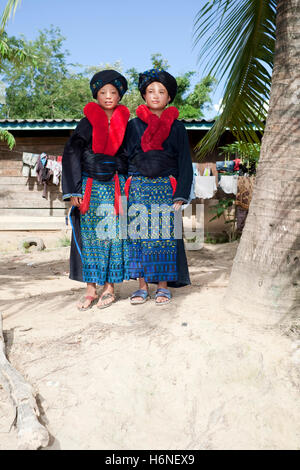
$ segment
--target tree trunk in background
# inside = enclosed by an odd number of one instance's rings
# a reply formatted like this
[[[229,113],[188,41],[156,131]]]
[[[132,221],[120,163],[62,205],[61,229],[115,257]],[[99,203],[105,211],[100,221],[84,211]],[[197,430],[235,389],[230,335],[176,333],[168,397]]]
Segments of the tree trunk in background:
[[[296,324],[300,325],[300,147],[300,0],[278,0],[276,31],[276,43],[269,112],[262,144],[261,153],[253,196],[245,226],[234,262],[225,299],[227,309],[233,313],[250,316],[254,319],[265,323]]]

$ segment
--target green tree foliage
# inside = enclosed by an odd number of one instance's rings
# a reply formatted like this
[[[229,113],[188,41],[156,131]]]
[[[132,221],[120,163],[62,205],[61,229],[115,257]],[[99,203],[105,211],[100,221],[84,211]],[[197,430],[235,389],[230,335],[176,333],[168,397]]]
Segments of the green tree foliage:
[[[135,111],[138,106],[144,103],[142,98],[138,89],[139,72],[133,67],[127,70],[124,75],[125,75],[128,82],[128,91],[124,96],[121,103],[128,107],[130,111],[130,115],[132,118],[136,116]]]
[[[119,61],[112,64],[107,63],[89,67],[80,73],[71,72],[75,68],[67,61],[69,53],[63,48],[65,39],[59,29],[52,26],[49,30],[40,31],[36,41],[27,41],[24,37],[20,39],[13,37],[8,39],[11,48],[18,48],[25,51],[27,55],[34,58],[33,62],[25,62],[17,66],[7,59],[3,61],[2,80],[7,84],[5,102],[0,105],[0,117],[25,119],[34,118],[54,118],[61,119],[66,118],[73,119],[82,117],[82,111],[85,104],[92,100],[89,85],[90,77],[98,71],[111,68],[122,72],[122,67]],[[203,116],[203,109],[212,102],[209,97],[216,80],[209,75],[192,87],[192,80],[195,75],[195,71],[190,71],[176,77],[178,84],[178,93],[173,104],[179,108],[180,118],[191,119],[197,119]],[[139,75],[138,71],[133,66],[124,73],[128,81],[128,90],[121,103],[127,106],[134,118],[136,108],[144,102],[137,88]],[[159,53],[151,54],[149,68],[158,67],[165,69],[169,68],[168,61]],[[78,70],[80,66],[76,64]]]
[[[164,70],[168,70],[170,66],[167,60],[163,58],[162,54],[160,53],[155,53],[151,55],[151,64],[153,68],[160,68]]]
[[[190,71],[176,77],[178,87],[177,94],[172,104],[172,105],[177,107],[179,111],[179,118],[184,119],[199,119],[204,116],[204,109],[211,104],[211,100],[210,95],[216,83],[215,78],[209,75],[205,77],[195,85],[193,90],[191,92],[192,84],[192,79],[196,73],[195,71]],[[126,77],[128,81],[129,89],[128,93],[124,96],[123,101],[124,104],[129,107],[132,116],[134,116],[136,107],[144,102],[140,95],[139,91],[137,90],[139,73],[134,67],[126,71]],[[163,58],[162,54],[158,53],[153,53],[151,57],[149,68],[161,68],[165,70],[168,70],[170,66],[167,60]]]
[[[85,74],[72,73],[67,63],[68,52],[63,49],[64,38],[58,28],[52,27],[48,30],[40,31],[39,35],[35,41],[27,41],[23,36],[20,40],[14,37],[10,39],[10,43],[25,49],[30,56],[35,58],[35,63],[25,63],[16,67],[9,61],[4,61],[3,81],[8,84],[6,91],[6,103],[1,106],[1,118],[80,118],[82,114],[82,105],[90,100],[89,81]]]
[[[233,155],[237,158],[241,158],[244,164],[249,168],[251,164],[255,163],[256,167],[259,160],[260,155],[261,143],[250,143],[239,141],[234,142],[218,148],[221,150],[220,154],[225,156],[225,158]]]
[[[8,38],[6,33],[0,33],[0,71],[2,71],[4,66],[5,61],[8,61],[15,65],[21,64],[30,59],[26,51],[23,47],[19,47],[19,45],[14,43],[11,39]],[[32,57],[31,62],[32,64],[33,59]]]
[[[9,61],[16,65],[23,62],[28,61],[29,58],[24,50],[21,48],[11,45],[4,30],[7,22],[11,15],[14,15],[17,7],[20,3],[21,0],[8,0],[1,17],[0,34],[0,73],[3,68],[3,61]],[[0,130],[0,140],[5,141],[10,149],[14,148],[15,140],[12,134],[4,130]],[[1,101],[3,101],[3,96],[1,96]]]
[[[195,74],[195,72],[186,72],[185,74],[177,77],[176,78],[178,85],[178,91],[173,104],[175,106],[179,109],[179,117],[182,119],[199,119],[204,116],[204,109],[211,104],[211,100],[210,95],[217,81],[213,77],[209,75],[205,77],[195,85],[193,91],[190,91],[192,78]]]

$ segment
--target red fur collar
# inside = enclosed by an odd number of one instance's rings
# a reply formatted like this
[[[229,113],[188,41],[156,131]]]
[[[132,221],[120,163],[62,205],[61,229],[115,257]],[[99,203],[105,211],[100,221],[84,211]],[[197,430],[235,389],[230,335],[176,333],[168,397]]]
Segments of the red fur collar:
[[[127,107],[123,105],[118,105],[114,111],[109,125],[107,116],[104,110],[95,102],[89,102],[84,108],[84,113],[93,128],[92,139],[92,148],[95,153],[103,153],[112,156],[116,154],[122,143],[125,134],[127,123],[129,119],[130,113]]]
[[[166,140],[170,133],[171,127],[175,119],[178,119],[179,113],[176,107],[170,107],[164,110],[160,117],[152,113],[146,105],[140,105],[136,111],[137,116],[144,122],[148,124],[148,125],[141,139],[141,146],[143,151],[146,152],[152,150],[163,150],[162,143]]]

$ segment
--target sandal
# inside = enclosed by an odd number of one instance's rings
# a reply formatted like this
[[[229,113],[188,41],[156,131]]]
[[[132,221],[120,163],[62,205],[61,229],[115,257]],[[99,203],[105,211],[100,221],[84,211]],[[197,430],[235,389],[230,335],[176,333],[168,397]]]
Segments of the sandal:
[[[86,296],[82,296],[79,300],[80,303],[85,304],[83,303],[87,300],[90,300],[90,302],[88,306],[87,307],[83,307],[83,305],[81,307],[77,306],[77,309],[80,311],[85,311],[91,308],[93,308],[92,307],[98,299],[98,296],[94,297],[93,296],[85,295]]]
[[[115,294],[108,293],[101,296],[99,301],[97,305],[97,308],[102,309],[106,308],[110,306],[114,303],[115,303],[117,299],[116,298]],[[111,301],[103,304],[99,303],[100,302],[107,299],[111,299]]]
[[[144,289],[139,289],[132,294],[130,298],[130,302],[132,305],[141,304],[145,303],[150,297],[148,291]],[[133,299],[137,297],[141,297],[143,299],[134,301]]]
[[[168,289],[162,288],[158,288],[155,294],[155,300],[156,300],[155,304],[159,306],[162,305],[164,305],[170,303],[171,299],[171,293]],[[157,302],[157,298],[159,297],[164,297],[168,300],[161,302]]]

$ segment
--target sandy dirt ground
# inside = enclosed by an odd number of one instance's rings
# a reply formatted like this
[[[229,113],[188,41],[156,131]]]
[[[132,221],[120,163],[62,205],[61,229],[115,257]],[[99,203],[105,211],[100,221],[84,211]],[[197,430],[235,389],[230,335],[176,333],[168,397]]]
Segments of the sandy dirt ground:
[[[23,253],[15,249],[24,233],[0,239],[1,254],[1,312],[3,316],[7,355],[10,361],[34,388],[41,414],[41,421],[51,434],[48,449],[289,449],[300,449],[299,378],[299,340],[280,331],[276,327],[251,324],[237,312],[234,316],[226,311],[223,299],[238,242],[219,245],[205,244],[201,250],[188,252],[192,286],[172,290],[174,300],[169,305],[157,307],[152,300],[141,306],[131,306],[127,296],[138,287],[136,281],[125,282],[117,287],[119,301],[109,309],[100,310],[95,307],[85,312],[76,311],[76,301],[84,293],[84,285],[68,279],[68,247],[57,247],[59,234],[45,235],[46,251]],[[0,449],[15,449],[17,445],[16,432],[13,424],[14,410],[0,385]]]

